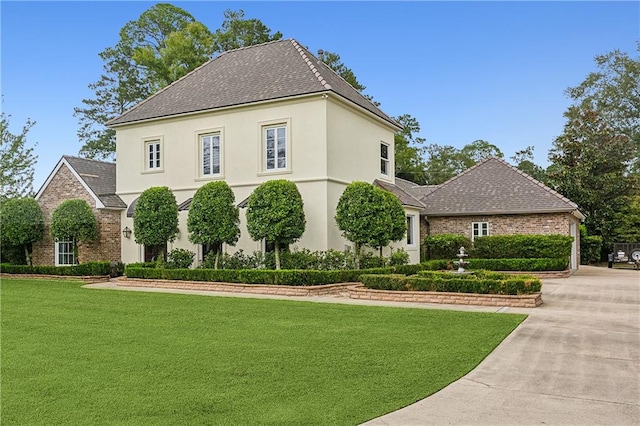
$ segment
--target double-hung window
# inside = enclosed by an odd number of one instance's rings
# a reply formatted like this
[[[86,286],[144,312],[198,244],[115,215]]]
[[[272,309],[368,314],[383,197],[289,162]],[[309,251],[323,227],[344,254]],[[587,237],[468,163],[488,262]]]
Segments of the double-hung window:
[[[474,241],[476,237],[488,236],[489,234],[489,223],[487,222],[473,222],[472,225],[472,241]]]
[[[221,157],[220,134],[215,134],[200,135],[201,163],[201,175],[206,176],[219,175],[221,172]]]
[[[156,171],[161,170],[162,166],[161,147],[161,140],[151,140],[145,142],[145,169],[148,171]]]
[[[69,239],[56,239],[55,244],[55,266],[63,266],[74,265],[76,264],[75,253],[75,242],[73,238]]]
[[[380,170],[381,174],[385,175],[389,175],[389,145],[381,141],[380,146],[380,157],[381,165]]]
[[[407,241],[406,239],[408,247],[409,246],[413,246],[415,243],[414,235],[414,231],[415,223],[414,225],[415,218],[416,217],[412,215],[408,215],[406,218],[407,222],[407,235],[406,233]]]
[[[287,129],[286,125],[277,125],[275,126],[269,126],[264,128],[264,137],[265,171],[286,170],[287,168],[288,157],[287,140]]]

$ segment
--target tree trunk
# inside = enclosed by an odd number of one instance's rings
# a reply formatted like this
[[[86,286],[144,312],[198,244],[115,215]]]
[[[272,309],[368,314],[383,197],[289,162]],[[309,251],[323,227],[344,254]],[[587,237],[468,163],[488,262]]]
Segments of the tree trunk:
[[[354,246],[355,261],[355,265],[356,269],[360,269],[360,243],[358,243],[356,242]]]
[[[25,254],[25,258],[29,266],[33,266],[32,263],[32,257],[30,253],[28,248],[28,244],[25,244],[24,246]]]
[[[280,256],[279,249],[279,245],[276,241],[275,246],[275,258],[276,270],[280,270]]]
[[[217,271],[219,262],[220,251],[217,251],[216,253],[214,265],[214,269],[216,269]]]

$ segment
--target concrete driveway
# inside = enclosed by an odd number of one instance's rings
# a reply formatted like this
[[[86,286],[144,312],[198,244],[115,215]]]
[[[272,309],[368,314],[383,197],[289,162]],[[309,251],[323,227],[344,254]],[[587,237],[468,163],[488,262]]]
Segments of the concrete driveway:
[[[640,424],[640,272],[582,266],[571,278],[543,280],[543,306],[533,309],[511,309],[507,312],[527,312],[530,316],[509,337],[472,372],[439,392],[410,406],[371,421],[366,425],[485,424],[604,424],[609,425]]]

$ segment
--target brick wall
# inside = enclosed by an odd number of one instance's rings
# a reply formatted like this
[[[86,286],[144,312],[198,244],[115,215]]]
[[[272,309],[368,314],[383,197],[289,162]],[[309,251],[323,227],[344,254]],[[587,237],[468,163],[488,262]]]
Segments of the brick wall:
[[[489,235],[537,234],[548,235],[556,234],[565,235],[570,235],[570,229],[571,223],[578,223],[577,219],[569,213],[549,213],[547,214],[503,215],[469,216],[428,217],[428,226],[421,226],[422,239],[428,235],[451,234],[460,234],[471,238],[472,222],[489,222]]]
[[[43,240],[33,245],[33,265],[55,265],[55,254],[54,241],[50,234],[50,223],[51,215],[57,206],[67,199],[81,199],[88,202],[97,218],[99,227],[99,240],[91,244],[79,244],[79,259],[82,263],[90,261],[121,261],[121,255],[121,224],[120,219],[121,215],[119,210],[96,209],[94,200],[75,177],[71,171],[63,164],[52,179],[40,197],[38,201],[45,217],[45,236]]]

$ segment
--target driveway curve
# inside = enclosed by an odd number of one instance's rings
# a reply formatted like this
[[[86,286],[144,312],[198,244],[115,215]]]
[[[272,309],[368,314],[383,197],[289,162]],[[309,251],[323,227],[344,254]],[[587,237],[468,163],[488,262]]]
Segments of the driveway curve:
[[[370,425],[483,424],[607,424],[640,424],[640,271],[581,266],[578,272],[569,278],[543,280],[543,306],[533,309],[509,309],[508,312],[526,312],[530,316],[488,356],[476,369],[437,393],[414,404],[366,423]]]

